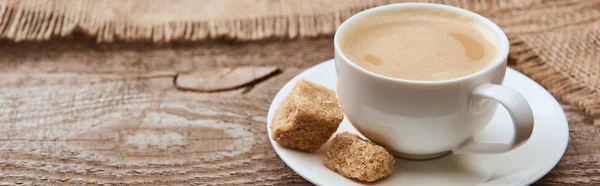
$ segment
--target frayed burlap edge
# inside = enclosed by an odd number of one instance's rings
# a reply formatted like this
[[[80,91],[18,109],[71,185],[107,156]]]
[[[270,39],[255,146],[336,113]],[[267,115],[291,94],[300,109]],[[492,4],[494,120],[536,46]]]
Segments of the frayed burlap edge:
[[[143,40],[157,42],[184,41],[197,41],[201,40],[223,38],[243,41],[276,38],[314,37],[324,35],[332,35],[342,22],[354,14],[369,8],[385,4],[409,1],[422,1],[446,4],[465,8],[476,11],[490,9],[500,9],[529,6],[540,2],[540,0],[493,0],[489,1],[469,0],[369,0],[358,1],[353,7],[333,11],[325,10],[319,10],[317,14],[306,15],[302,14],[280,15],[228,20],[197,21],[182,19],[183,20],[150,25],[141,25],[134,22],[123,22],[111,20],[101,21],[89,15],[81,14],[66,14],[62,11],[52,11],[50,3],[42,5],[34,10],[17,5],[19,1],[8,1],[0,0],[0,38],[17,41],[47,40],[53,37],[63,37],[71,35],[76,32],[81,32],[91,37],[95,37],[98,42],[112,42],[117,40],[128,41],[139,41]]]
[[[388,1],[376,0],[351,8],[329,13],[314,15],[300,15],[272,16],[263,18],[213,21],[185,21],[162,24],[143,26],[131,24],[108,22],[98,23],[84,17],[69,17],[59,12],[43,11],[33,11],[4,4],[0,5],[0,37],[16,41],[41,40],[47,40],[55,36],[67,36],[72,34],[76,31],[80,31],[90,36],[96,37],[98,42],[112,42],[116,40],[134,41],[139,40],[150,40],[156,42],[166,42],[179,40],[194,41],[209,39],[223,38],[242,41],[272,38],[283,38],[312,37],[334,33],[337,27],[347,18],[365,9],[384,4]]]
[[[511,58],[515,60],[517,65],[516,68],[536,81],[546,88],[555,98],[573,105],[584,111],[592,117],[594,125],[600,125],[600,92],[596,91],[589,87],[583,82],[579,82],[575,79],[568,76],[560,72],[561,71],[546,64],[533,49],[525,42],[516,37],[511,38]]]

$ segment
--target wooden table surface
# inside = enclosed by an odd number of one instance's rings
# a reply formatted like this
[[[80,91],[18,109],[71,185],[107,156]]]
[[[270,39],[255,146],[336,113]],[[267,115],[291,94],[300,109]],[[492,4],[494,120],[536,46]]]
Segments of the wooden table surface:
[[[305,69],[333,57],[332,37],[287,41],[267,41],[247,43],[223,42],[211,42],[203,44],[174,44],[170,45],[140,44],[97,44],[91,39],[76,37],[71,39],[44,43],[22,43],[0,42],[0,184],[40,184],[57,185],[110,184],[141,185],[154,184],[279,185],[309,185],[309,183],[286,166],[270,146],[266,130],[266,117],[271,100],[284,83]],[[568,149],[559,164],[535,185],[596,185],[600,183],[600,128],[593,125],[590,117],[570,105],[562,104],[570,124],[570,140]],[[227,87],[223,90],[190,91],[176,88],[175,79],[178,75],[190,73],[203,74],[213,83],[232,80],[229,67],[243,67],[250,69],[261,67],[279,67],[279,71],[244,85]],[[243,73],[241,77],[254,77]]]

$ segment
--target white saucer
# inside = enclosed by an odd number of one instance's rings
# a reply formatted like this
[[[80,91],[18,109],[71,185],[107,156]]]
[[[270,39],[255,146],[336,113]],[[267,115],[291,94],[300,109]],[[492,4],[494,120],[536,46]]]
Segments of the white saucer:
[[[319,185],[443,185],[447,186],[488,185],[506,186],[513,185],[529,185],[541,178],[557,164],[567,147],[569,132],[567,121],[564,113],[558,102],[541,86],[524,75],[512,69],[507,70],[504,85],[521,92],[529,102],[534,113],[535,127],[531,138],[526,144],[508,153],[491,155],[449,155],[438,159],[426,161],[412,161],[401,159],[396,159],[396,170],[394,174],[388,177],[372,183],[366,183],[346,178],[326,168],[323,164],[323,156],[328,148],[328,144],[323,145],[320,150],[314,153],[302,152],[282,147],[271,139],[271,131],[269,127],[275,110],[299,79],[302,78],[327,87],[336,90],[336,74],[333,60],[329,60],[313,67],[299,74],[285,85],[275,97],[269,109],[267,125],[270,140],[275,150],[284,162],[301,176],[313,183]],[[499,107],[497,112],[492,121],[482,133],[475,138],[479,140],[509,140],[512,129],[511,120],[505,108]],[[336,133],[347,131],[360,134],[345,118]]]

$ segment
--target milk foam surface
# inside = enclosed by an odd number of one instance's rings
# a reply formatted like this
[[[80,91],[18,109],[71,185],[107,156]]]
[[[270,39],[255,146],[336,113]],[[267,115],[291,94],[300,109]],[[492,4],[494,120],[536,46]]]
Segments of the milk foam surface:
[[[493,43],[494,39],[490,37],[490,31],[480,23],[475,22],[473,18],[465,17],[452,12],[435,12],[419,10],[412,10],[376,17],[370,20],[366,19],[364,24],[354,25],[342,39],[340,43],[342,51],[351,61],[368,70],[386,76],[402,79],[431,81],[457,78],[475,73],[487,67],[497,59],[498,52]]]

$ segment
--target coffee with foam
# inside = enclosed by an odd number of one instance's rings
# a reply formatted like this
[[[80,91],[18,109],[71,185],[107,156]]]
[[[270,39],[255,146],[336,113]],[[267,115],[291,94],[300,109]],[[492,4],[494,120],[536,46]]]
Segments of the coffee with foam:
[[[494,39],[487,28],[470,17],[466,17],[453,12],[446,11],[416,10],[405,10],[377,16],[350,26],[348,33],[343,36],[340,45],[342,51],[351,61],[368,70],[388,77],[410,80],[433,81],[457,78],[469,75],[478,72],[495,62],[498,56],[498,49],[493,45]]]

